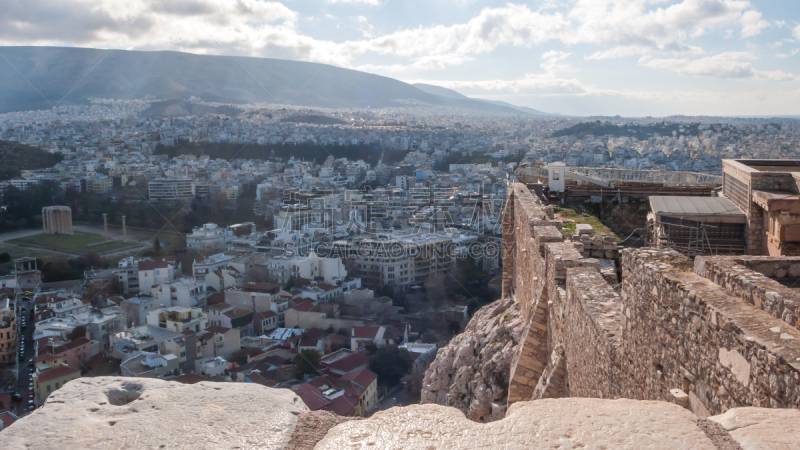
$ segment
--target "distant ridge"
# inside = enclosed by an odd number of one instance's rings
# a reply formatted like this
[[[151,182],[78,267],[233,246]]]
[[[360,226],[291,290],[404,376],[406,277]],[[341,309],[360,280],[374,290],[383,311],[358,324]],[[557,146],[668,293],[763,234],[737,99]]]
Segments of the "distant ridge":
[[[187,100],[193,96],[208,102],[231,103],[256,103],[263,102],[313,107],[338,108],[422,107],[428,105],[463,109],[480,113],[511,115],[529,114],[518,109],[467,98],[455,98],[431,93],[394,79],[318,63],[262,58],[201,55],[169,51],[153,52],[56,47],[0,47],[0,51],[10,64],[0,64],[0,112],[46,109],[61,102],[68,104],[85,104],[91,98],[140,99],[149,94],[157,98]]]
[[[507,107],[528,114],[544,116],[555,116],[560,114],[547,113],[532,108],[516,106],[506,102],[481,99],[468,97],[453,90],[439,86],[422,83],[415,83],[414,86],[423,91],[431,94],[454,99],[466,99],[479,101],[499,106]]]

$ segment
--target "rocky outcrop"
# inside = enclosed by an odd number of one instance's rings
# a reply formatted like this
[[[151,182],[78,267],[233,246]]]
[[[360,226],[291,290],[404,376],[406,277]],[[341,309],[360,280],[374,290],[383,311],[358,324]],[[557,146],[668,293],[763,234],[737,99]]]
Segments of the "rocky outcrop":
[[[486,424],[470,421],[456,408],[428,404],[390,408],[365,419],[341,417],[326,411],[309,412],[301,399],[287,389],[273,389],[251,383],[218,383],[204,382],[188,385],[154,379],[99,377],[73,380],[49,397],[44,406],[0,432],[0,449],[219,449],[263,449],[318,450],[352,448],[388,449],[517,449],[538,448],[583,449],[622,448],[721,450],[796,448],[800,435],[800,411],[791,409],[735,408],[706,420],[673,403],[622,399],[564,398],[517,402],[510,407],[505,418]]]
[[[421,395],[421,402],[455,407],[460,410],[471,420],[479,422],[487,422],[501,419],[505,416],[510,368],[524,328],[520,314],[520,305],[511,299],[502,299],[484,307],[477,311],[468,324],[465,331],[453,338],[449,344],[439,350],[435,359],[425,373]]]
[[[146,378],[99,377],[76,379],[50,395],[43,406],[0,433],[0,449],[100,449],[121,448],[140,449],[177,448],[210,449],[242,448],[283,449],[290,440],[300,415],[309,411],[302,400],[289,389],[273,389],[250,383],[222,383],[202,382],[191,385]]]
[[[457,410],[436,405],[419,405],[382,411],[365,420],[346,423],[333,428],[324,439],[317,444],[316,450],[355,448],[383,449],[396,448],[421,449],[604,449],[679,449],[714,450],[718,448],[698,425],[698,418],[689,411],[674,404],[654,401],[610,400],[580,398],[563,398],[514,403],[504,419],[486,424],[479,424],[468,420]]]

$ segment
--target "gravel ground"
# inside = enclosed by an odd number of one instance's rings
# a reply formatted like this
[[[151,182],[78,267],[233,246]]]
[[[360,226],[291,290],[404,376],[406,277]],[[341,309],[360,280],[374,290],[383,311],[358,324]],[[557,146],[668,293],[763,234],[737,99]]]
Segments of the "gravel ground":
[[[298,421],[292,436],[285,450],[312,450],[317,443],[327,434],[330,429],[339,424],[351,420],[359,420],[359,418],[339,416],[331,412],[319,410],[302,414],[298,417]]]
[[[697,425],[716,446],[721,450],[742,450],[742,449],[738,442],[733,439],[727,431],[719,423],[705,419],[698,419]]]

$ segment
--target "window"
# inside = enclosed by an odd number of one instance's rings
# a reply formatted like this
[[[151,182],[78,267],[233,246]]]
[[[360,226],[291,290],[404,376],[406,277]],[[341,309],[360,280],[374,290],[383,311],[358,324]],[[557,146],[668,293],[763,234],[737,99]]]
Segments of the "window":
[[[49,384],[45,387],[47,387],[46,391],[49,393],[51,391],[51,387]]]

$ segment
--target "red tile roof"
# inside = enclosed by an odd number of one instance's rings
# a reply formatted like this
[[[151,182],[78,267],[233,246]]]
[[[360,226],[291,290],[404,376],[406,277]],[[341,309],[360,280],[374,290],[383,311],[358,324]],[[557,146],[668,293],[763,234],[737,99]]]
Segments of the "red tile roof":
[[[324,358],[321,363],[321,366],[326,367],[339,372],[348,373],[366,366],[369,362],[369,356],[364,352],[352,352],[351,354],[334,361],[326,363]]]
[[[56,348],[53,351],[54,354],[58,354],[66,352],[90,343],[90,340],[85,337],[81,337]]]
[[[207,300],[207,304],[210,305],[208,306],[215,305],[226,302],[225,301],[225,297],[224,293],[217,293],[210,295]]]
[[[271,310],[269,311],[257,313],[254,316],[254,320],[259,321],[260,321],[267,318],[273,317],[277,315],[278,314]]]
[[[139,263],[138,268],[139,271],[148,270],[160,269],[167,268],[170,264],[165,261],[143,261]]]
[[[79,369],[70,367],[65,365],[45,370],[40,373],[38,377],[38,382],[40,383],[48,381],[54,379],[59,378],[75,373],[80,373]]]
[[[369,326],[365,327],[353,327],[353,337],[360,338],[374,338],[377,334],[380,328],[379,326]]]
[[[377,379],[377,375],[373,372],[367,368],[365,368],[358,371],[348,373],[342,376],[341,380],[354,382],[358,384],[364,391]]]

